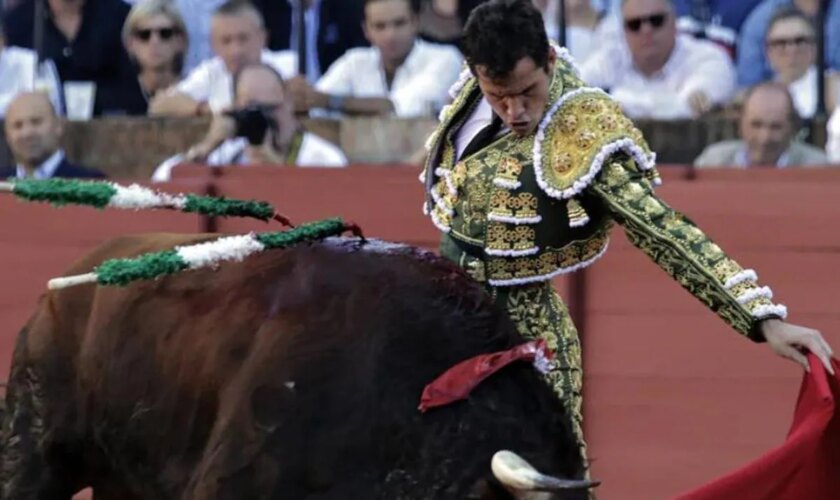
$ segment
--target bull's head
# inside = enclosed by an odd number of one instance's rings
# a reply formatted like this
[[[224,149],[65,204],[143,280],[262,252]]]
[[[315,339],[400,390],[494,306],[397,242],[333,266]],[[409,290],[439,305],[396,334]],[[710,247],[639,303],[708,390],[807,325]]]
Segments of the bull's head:
[[[509,492],[517,500],[548,500],[560,498],[564,498],[564,493],[579,492],[596,486],[601,483],[596,481],[580,480],[566,480],[543,474],[538,471],[519,455],[509,451],[499,451],[493,457],[491,463],[492,472],[496,478]]]

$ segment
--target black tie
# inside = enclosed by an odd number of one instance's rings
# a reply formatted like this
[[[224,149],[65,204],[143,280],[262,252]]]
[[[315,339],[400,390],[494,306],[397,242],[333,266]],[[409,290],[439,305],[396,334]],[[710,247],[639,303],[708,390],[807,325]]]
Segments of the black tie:
[[[479,151],[493,142],[501,129],[504,122],[494,113],[491,123],[484,127],[470,142],[465,149],[460,158],[465,158]]]

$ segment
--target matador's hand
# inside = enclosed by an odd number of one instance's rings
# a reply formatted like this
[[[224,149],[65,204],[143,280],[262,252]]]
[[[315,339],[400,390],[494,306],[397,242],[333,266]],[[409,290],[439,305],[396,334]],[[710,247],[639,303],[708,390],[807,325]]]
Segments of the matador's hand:
[[[834,371],[831,365],[832,350],[819,331],[791,324],[775,319],[771,319],[761,322],[761,330],[768,343],[777,355],[793,360],[803,366],[806,371],[810,371],[807,359],[802,350],[806,350],[817,356],[823,364],[828,372],[834,375]]]

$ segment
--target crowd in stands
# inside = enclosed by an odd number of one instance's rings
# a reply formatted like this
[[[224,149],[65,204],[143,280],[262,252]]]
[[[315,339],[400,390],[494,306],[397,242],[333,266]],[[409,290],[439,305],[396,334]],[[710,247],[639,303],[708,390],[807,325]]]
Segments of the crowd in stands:
[[[299,115],[337,118],[350,115],[433,118],[450,99],[448,90],[464,68],[458,39],[470,11],[485,0],[4,0],[0,37],[0,116],[17,165],[8,166],[12,176],[59,176],[66,162],[59,148],[61,117],[76,119],[115,116],[213,116],[206,137],[188,151],[168,160],[155,171],[155,180],[166,180],[173,166],[182,161],[204,161],[211,165],[259,163],[295,164],[302,166],[344,166],[348,161],[337,147],[301,129]],[[631,118],[662,120],[693,119],[737,109],[741,140],[710,145],[697,160],[697,166],[777,166],[823,165],[840,161],[840,110],[828,123],[825,151],[800,141],[808,123],[823,124],[836,108],[840,83],[840,0],[566,0],[562,17],[558,0],[532,0],[543,14],[549,38],[564,37],[586,83],[608,91]],[[824,29],[825,81],[819,86],[817,18],[825,1]],[[272,125],[260,141],[245,137],[243,122],[253,123],[255,113]],[[72,171],[89,176],[96,173],[82,169]]]

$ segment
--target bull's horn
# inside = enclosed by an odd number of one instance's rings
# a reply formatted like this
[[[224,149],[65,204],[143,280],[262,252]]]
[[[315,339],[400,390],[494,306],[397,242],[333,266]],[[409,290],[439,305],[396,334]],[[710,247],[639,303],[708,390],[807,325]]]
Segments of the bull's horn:
[[[539,472],[520,456],[510,451],[503,450],[496,453],[492,458],[491,465],[494,476],[506,487],[519,491],[557,491],[582,490],[597,486],[601,482],[584,480],[568,480],[546,475]]]

